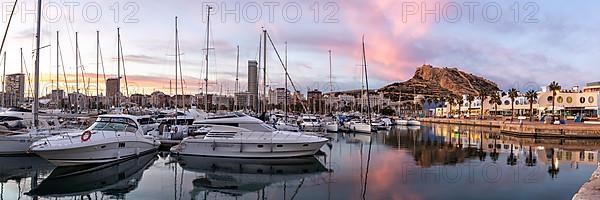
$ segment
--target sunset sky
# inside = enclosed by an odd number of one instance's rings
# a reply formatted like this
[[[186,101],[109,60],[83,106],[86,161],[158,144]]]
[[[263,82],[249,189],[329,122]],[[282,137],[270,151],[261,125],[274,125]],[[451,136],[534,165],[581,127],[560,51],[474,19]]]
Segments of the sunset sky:
[[[556,0],[533,1],[529,3],[518,1],[479,1],[478,5],[472,1],[339,0],[335,1],[213,1],[215,9],[211,19],[210,61],[209,78],[213,92],[233,93],[236,68],[236,45],[240,45],[240,75],[241,89],[245,91],[247,60],[258,58],[259,35],[263,26],[267,29],[283,57],[284,41],[288,42],[289,67],[292,78],[302,90],[318,88],[324,90],[329,79],[328,49],[333,52],[333,77],[337,89],[360,89],[361,37],[365,35],[370,85],[375,88],[411,78],[415,69],[425,63],[436,66],[453,67],[485,77],[499,84],[504,89],[511,87],[522,88],[529,84],[542,85],[555,80],[567,87],[600,80],[600,72],[597,66],[600,50],[599,28],[600,15],[595,14],[600,2],[592,1],[565,2]],[[96,58],[96,30],[101,32],[101,49],[107,78],[116,76],[116,28],[120,26],[125,57],[125,66],[132,93],[149,93],[156,90],[168,92],[169,80],[174,80],[174,18],[178,15],[183,70],[187,93],[197,93],[204,75],[204,53],[206,33],[206,1],[184,0],[158,1],[85,1],[47,0],[44,12],[45,19],[42,24],[42,46],[51,45],[41,51],[42,86],[48,88],[50,81],[56,79],[56,30],[61,32],[60,40],[67,79],[74,86],[75,60],[75,32],[79,31],[79,43],[86,76],[95,84]],[[21,0],[9,30],[4,49],[8,54],[6,74],[19,72],[19,48],[23,48],[28,71],[33,72],[32,50],[34,46],[35,0]],[[269,85],[276,87],[283,86],[283,69],[269,44],[267,69]],[[13,1],[2,1],[2,30],[5,30]],[[102,8],[98,16],[95,8]],[[274,12],[269,16],[270,6]],[[64,82],[61,68],[61,82]]]

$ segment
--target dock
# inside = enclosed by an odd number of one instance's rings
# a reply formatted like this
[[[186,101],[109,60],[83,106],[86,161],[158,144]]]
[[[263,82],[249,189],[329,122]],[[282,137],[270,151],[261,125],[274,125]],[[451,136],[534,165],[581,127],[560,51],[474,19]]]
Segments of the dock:
[[[538,122],[533,122],[525,121],[521,124],[518,120],[511,121],[489,120],[458,119],[424,118],[420,121],[431,123],[437,123],[458,125],[477,126],[494,128],[498,128],[501,133],[511,135],[529,137],[540,137],[563,138],[581,138],[600,139],[600,125],[593,124],[573,123],[561,125],[545,124]]]
[[[600,167],[598,167],[587,182],[585,183],[573,197],[572,199],[575,200],[587,200],[600,199]]]

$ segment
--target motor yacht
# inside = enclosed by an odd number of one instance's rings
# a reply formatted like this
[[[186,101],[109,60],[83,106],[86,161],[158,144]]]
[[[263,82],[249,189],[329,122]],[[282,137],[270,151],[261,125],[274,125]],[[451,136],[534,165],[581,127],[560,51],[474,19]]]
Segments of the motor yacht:
[[[408,124],[408,120],[407,120],[403,118],[401,119],[396,120],[397,125],[402,126],[407,126]]]
[[[160,143],[157,139],[151,136],[145,136],[136,116],[126,115],[102,115],[98,117],[94,124],[81,132],[74,132],[48,137],[33,143],[30,148],[30,152],[32,152],[47,160],[57,166],[69,166],[111,162],[139,155],[156,150],[159,147]]]
[[[30,147],[34,142],[39,140],[53,135],[57,135],[63,133],[65,133],[76,130],[74,129],[60,129],[60,126],[56,127],[47,128],[39,129],[29,129],[18,131],[2,131],[0,134],[0,155],[16,155],[27,154]],[[45,121],[40,121],[41,123]]]
[[[415,119],[410,119],[407,121],[407,125],[410,126],[419,126],[421,125],[420,121],[419,121]]]
[[[296,132],[300,131],[300,128],[296,124],[288,122],[285,122],[285,120],[280,120],[276,122],[274,126],[277,130],[283,131],[287,131]]]
[[[338,132],[339,130],[339,124],[335,117],[327,117],[322,121],[324,121],[325,129],[328,132]]]
[[[13,107],[15,108],[10,108],[0,113],[0,128],[3,128],[9,130],[15,130],[24,129],[31,125],[33,117],[31,110],[21,108]]]
[[[304,115],[299,118],[300,126],[301,130],[305,131],[314,132],[318,132],[322,130],[322,128],[321,124],[316,116],[312,115]]]
[[[210,118],[203,120],[194,122],[194,126],[208,130],[207,134],[203,136],[191,136],[186,138],[178,145],[171,148],[171,152],[183,155],[212,156],[217,157],[258,158],[275,158],[296,157],[313,155],[329,140],[317,136],[309,135],[299,132],[278,131],[260,120],[240,113],[235,113],[229,115]]]
[[[371,124],[367,123],[357,120],[351,120],[349,123],[349,129],[354,132],[363,133],[371,133],[372,129],[371,128]]]

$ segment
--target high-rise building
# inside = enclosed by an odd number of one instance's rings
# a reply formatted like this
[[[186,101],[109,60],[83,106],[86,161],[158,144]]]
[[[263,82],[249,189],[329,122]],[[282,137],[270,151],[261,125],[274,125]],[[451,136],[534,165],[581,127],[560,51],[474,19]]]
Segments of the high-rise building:
[[[307,92],[307,99],[309,106],[309,110],[312,111],[310,112],[315,114],[320,113],[323,111],[322,106],[322,92],[316,89],[315,90]]]
[[[291,100],[291,96],[290,91],[284,88],[277,88],[274,90],[270,90],[269,93],[270,98],[269,99],[269,104],[275,105],[277,106],[281,106],[282,109],[283,107],[283,106],[286,100],[286,94],[287,92],[288,104],[290,104],[291,103],[290,98]]]
[[[5,93],[4,100],[5,106],[18,106],[24,101],[25,95],[25,75],[21,73],[16,73],[18,74],[14,74],[6,75],[5,87],[4,89]]]
[[[258,72],[258,62],[255,60],[249,60],[248,63],[248,92],[249,94],[248,99],[250,103],[251,106],[252,104],[252,110],[257,111],[258,107],[259,107],[258,102]]]
[[[109,105],[113,105],[112,106],[119,104],[119,100],[121,96],[120,87],[120,79],[118,78],[110,78],[106,80],[106,95],[109,100]]]

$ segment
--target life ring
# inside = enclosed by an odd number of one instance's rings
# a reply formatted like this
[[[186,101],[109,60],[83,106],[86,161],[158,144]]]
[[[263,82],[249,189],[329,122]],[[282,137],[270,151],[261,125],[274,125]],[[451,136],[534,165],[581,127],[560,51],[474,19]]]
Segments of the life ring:
[[[92,132],[88,130],[87,130],[83,132],[81,136],[81,141],[84,142],[88,141],[91,138]]]

